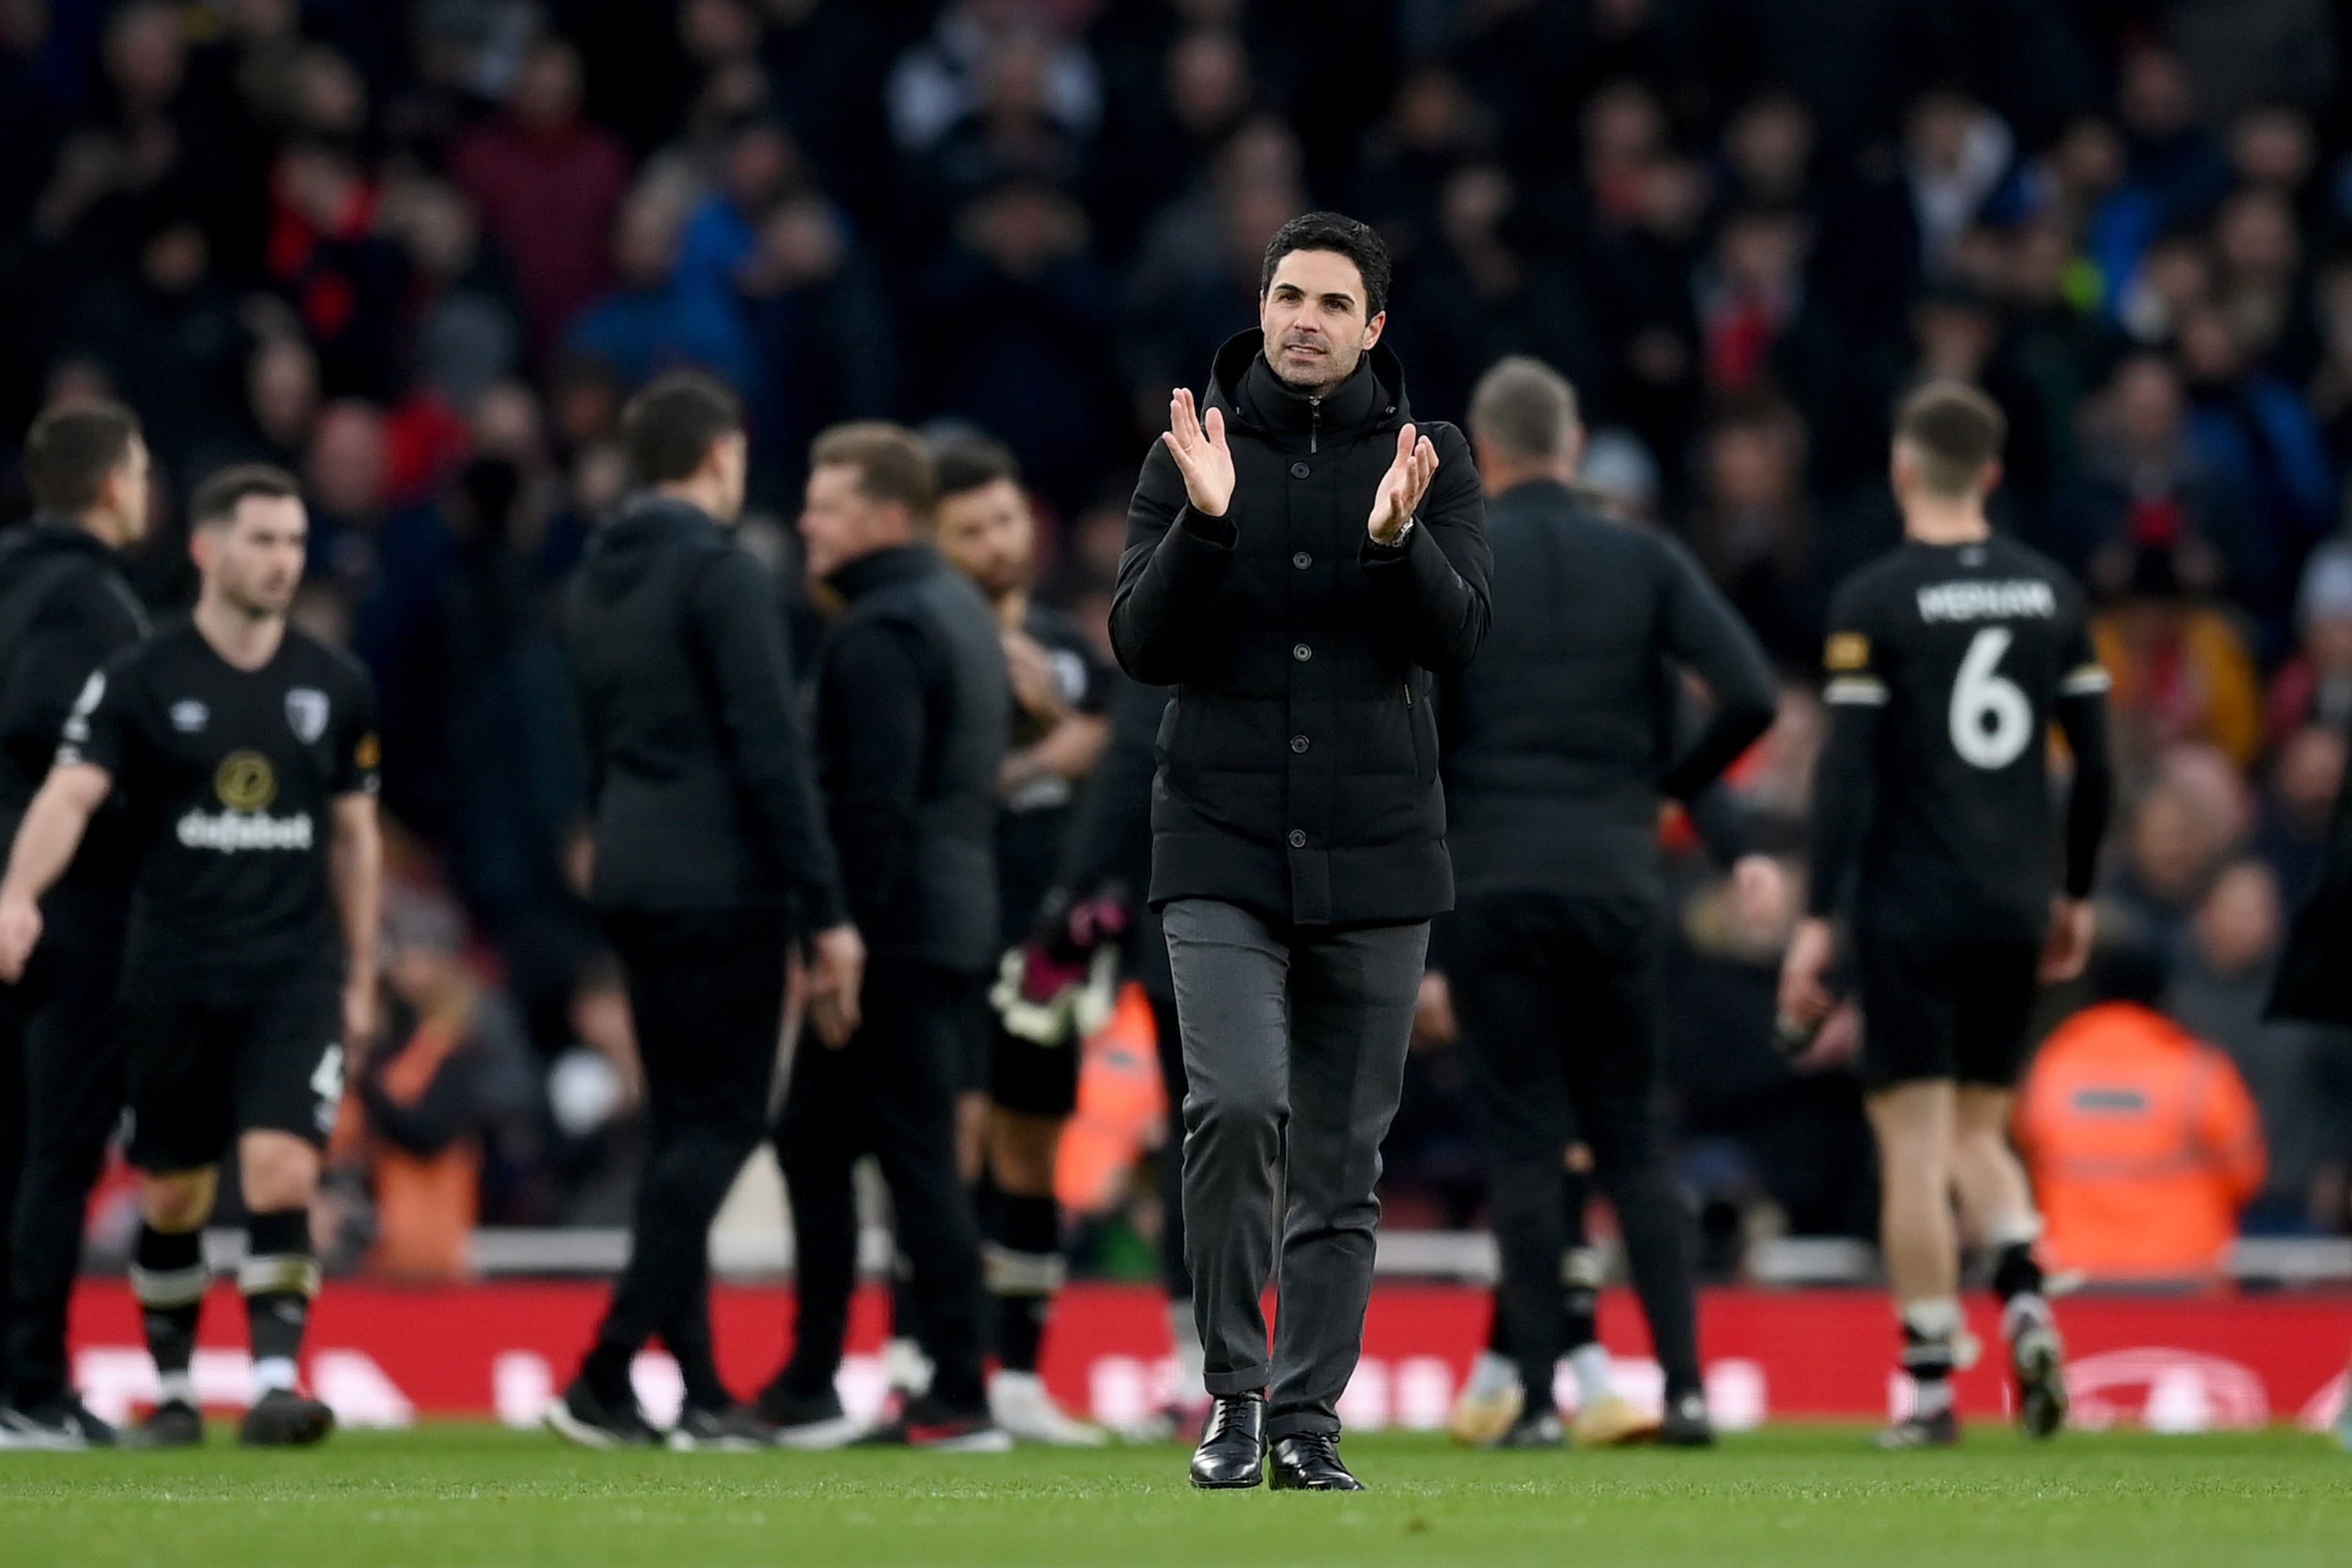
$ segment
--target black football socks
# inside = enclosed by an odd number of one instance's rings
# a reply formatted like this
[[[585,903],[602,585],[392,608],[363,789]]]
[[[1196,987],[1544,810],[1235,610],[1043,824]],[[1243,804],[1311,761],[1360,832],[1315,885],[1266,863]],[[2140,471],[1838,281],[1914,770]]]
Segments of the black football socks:
[[[310,1306],[319,1289],[320,1271],[311,1246],[307,1209],[295,1208],[254,1213],[247,1222],[247,1255],[239,1270],[239,1284],[247,1303],[257,1397],[279,1389],[293,1390],[298,1387],[298,1359],[305,1334]]]
[[[1923,1421],[1941,1415],[1951,1407],[1953,1397],[1951,1383],[1962,1319],[1958,1302],[1951,1298],[1908,1302],[1902,1310],[1904,1342],[1900,1364],[1916,1386],[1915,1415]]]
[[[131,1279],[133,1293],[141,1307],[145,1333],[159,1377],[159,1404],[197,1405],[191,1367],[203,1300],[211,1279],[203,1260],[200,1228],[169,1233],[143,1224],[136,1239]]]
[[[995,1194],[989,1218],[989,1238],[983,1253],[984,1274],[995,1308],[995,1349],[1000,1365],[1008,1372],[1034,1373],[1038,1367],[1044,1333],[1053,1299],[1066,1279],[1066,1263],[1061,1249],[1058,1203],[1053,1195],[1015,1194],[1000,1190]]]

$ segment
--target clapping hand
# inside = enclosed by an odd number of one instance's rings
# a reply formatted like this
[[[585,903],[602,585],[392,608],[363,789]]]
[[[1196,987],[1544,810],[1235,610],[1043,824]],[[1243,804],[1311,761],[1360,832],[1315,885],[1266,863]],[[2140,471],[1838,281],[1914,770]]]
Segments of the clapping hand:
[[[1394,545],[1425,497],[1440,461],[1430,439],[1417,436],[1416,427],[1409,423],[1400,429],[1396,457],[1380,483],[1368,521],[1368,531],[1375,544]]]
[[[1192,510],[1207,517],[1223,517],[1229,506],[1236,482],[1233,455],[1226,442],[1223,415],[1213,406],[1207,411],[1205,430],[1197,414],[1194,397],[1188,388],[1175,388],[1171,402],[1171,428],[1161,437],[1181,469]]]

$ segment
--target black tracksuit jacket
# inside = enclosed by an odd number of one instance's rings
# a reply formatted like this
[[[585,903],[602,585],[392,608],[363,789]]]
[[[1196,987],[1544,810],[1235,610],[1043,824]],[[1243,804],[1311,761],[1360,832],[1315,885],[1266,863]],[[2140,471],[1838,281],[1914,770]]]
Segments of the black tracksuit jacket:
[[[112,654],[146,636],[146,615],[121,578],[115,552],[71,520],[42,516],[0,539],[0,864],[4,862],[31,798],[44,782],[57,752],[64,721],[93,676]],[[127,901],[134,868],[119,798],[94,820],[60,886],[66,889],[102,891]]]
[[[1476,662],[1442,685],[1440,709],[1453,859],[1464,899],[1506,889],[1654,902],[1664,897],[1656,840],[1661,795],[1691,803],[1773,720],[1773,673],[1754,636],[1681,547],[1661,534],[1604,520],[1556,481],[1532,481],[1496,497],[1486,517],[1495,565],[1491,630]],[[1696,727],[1681,689],[1684,669],[1696,671],[1710,688],[1712,716]]]
[[[569,592],[562,627],[589,762],[595,837],[594,904],[610,911],[688,913],[782,907],[794,931],[824,930],[847,919],[836,863],[819,802],[788,650],[781,600],[772,575],[698,508],[668,499],[641,495],[596,535]]]

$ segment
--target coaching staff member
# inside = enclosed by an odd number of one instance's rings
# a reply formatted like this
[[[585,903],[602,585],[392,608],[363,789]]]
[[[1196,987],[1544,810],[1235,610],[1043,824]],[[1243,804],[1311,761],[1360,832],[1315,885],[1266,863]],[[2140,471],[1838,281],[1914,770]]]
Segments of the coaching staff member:
[[[1659,534],[1602,519],[1570,489],[1581,441],[1571,386],[1541,363],[1514,357],[1489,370],[1474,393],[1469,423],[1487,494],[1496,583],[1490,635],[1475,665],[1447,681],[1442,695],[1451,841],[1463,906],[1441,924],[1439,949],[1486,1111],[1507,1340],[1521,1366],[1525,1414],[1507,1442],[1526,1446],[1559,1440],[1550,1391],[1565,1329],[1559,1274],[1565,1241],[1559,1192],[1563,1151],[1581,1134],[1615,1208],[1665,1380],[1664,1440],[1700,1444],[1712,1439],[1701,1384],[1687,1222],[1659,1126],[1666,905],[1656,842],[1661,795],[1690,802],[1770,724],[1774,710],[1773,674],[1753,636],[1683,550]],[[1696,671],[1713,696],[1712,718],[1693,735],[1681,723],[1683,670]],[[1761,859],[1741,866],[1742,875],[1776,875]]]
[[[814,443],[802,524],[810,571],[846,601],[818,657],[815,731],[822,782],[852,909],[872,949],[860,1028],[840,1049],[800,1051],[776,1137],[797,1236],[797,1313],[792,1358],[761,1399],[788,1446],[824,1447],[856,1436],[834,1394],[856,1278],[857,1229],[851,1174],[860,1155],[875,1154],[892,1194],[899,1246],[912,1268],[911,1298],[936,1368],[929,1392],[911,1400],[878,1438],[959,1451],[1003,1451],[1012,1440],[991,1418],[983,1389],[980,1326],[982,1298],[978,1233],[956,1160],[955,1119],[975,997],[1001,953],[995,839],[999,783],[1013,714],[1009,681],[997,621],[977,587],[943,560],[928,538],[939,497],[931,458],[911,432],[883,423],[836,426]]]
[[[746,437],[738,402],[721,385],[698,374],[678,374],[650,384],[624,411],[620,436],[639,490],[596,536],[569,595],[563,627],[589,759],[594,827],[593,895],[625,970],[651,1114],[630,1258],[582,1372],[547,1417],[558,1434],[594,1447],[648,1443],[657,1436],[638,1410],[628,1378],[634,1355],[657,1332],[682,1369],[686,1399],[671,1447],[743,1447],[768,1440],[767,1428],[731,1400],[715,1370],[709,1310],[708,1227],[745,1160],[761,1139],[778,1053],[789,948],[810,942],[813,1022],[835,1039],[853,1023],[864,949],[847,918],[797,710],[779,589],[771,574],[729,537],[745,493]]]
[[[85,1205],[124,1099],[123,1058],[103,1026],[120,964],[133,871],[131,846],[118,810],[94,822],[70,868],[43,902],[48,932],[22,984],[0,987],[0,1295],[6,1323],[0,1356],[0,1441],[69,1448],[111,1442],[114,1434],[82,1405],[68,1384],[66,1311],[78,1263]],[[38,514],[0,545],[0,843],[12,843],[26,806],[48,773],[63,724],[90,677],[113,654],[145,635],[146,618],[117,571],[116,553],[145,534],[149,460],[135,416],[118,405],[96,402],[55,409],[37,421],[27,435],[24,462]]]
[[[1337,1403],[1358,1361],[1371,1279],[1381,1142],[1396,1108],[1430,921],[1454,900],[1428,675],[1466,666],[1486,631],[1489,562],[1478,479],[1459,431],[1412,424],[1399,361],[1381,342],[1391,268],[1384,245],[1364,223],[1324,212],[1293,219],[1268,244],[1262,272],[1260,330],[1230,340],[1214,359],[1203,419],[1188,388],[1173,394],[1170,430],[1147,460],[1133,500],[1110,627],[1119,662],[1138,680],[1178,688],[1160,733],[1150,900],[1163,908],[1188,1075],[1183,1203],[1213,1415],[1192,1470],[1203,1488],[1257,1485],[1270,1441],[1276,1486],[1357,1490],[1337,1451]],[[1278,1339],[1270,1363],[1260,1296],[1276,1262],[1273,1218],[1278,1166],[1285,1173]]]

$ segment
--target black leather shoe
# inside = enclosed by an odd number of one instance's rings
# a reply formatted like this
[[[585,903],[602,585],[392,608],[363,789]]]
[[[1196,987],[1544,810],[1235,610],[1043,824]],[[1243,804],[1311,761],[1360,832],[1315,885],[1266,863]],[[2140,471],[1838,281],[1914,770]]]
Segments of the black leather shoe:
[[[1356,1491],[1366,1489],[1339,1459],[1336,1436],[1320,1434],[1301,1434],[1277,1440],[1272,1447],[1270,1470],[1273,1489]]]
[[[1250,1489],[1262,1484],[1265,1472],[1266,1403],[1264,1394],[1253,1393],[1216,1398],[1203,1437],[1191,1460],[1191,1481],[1194,1487],[1206,1489]]]

